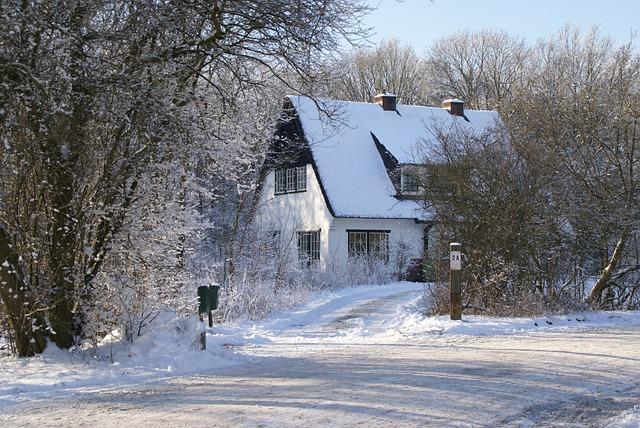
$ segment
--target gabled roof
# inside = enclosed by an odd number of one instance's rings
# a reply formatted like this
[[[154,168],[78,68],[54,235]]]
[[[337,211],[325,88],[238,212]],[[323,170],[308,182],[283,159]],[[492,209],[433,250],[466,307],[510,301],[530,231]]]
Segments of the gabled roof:
[[[336,216],[341,217],[429,219],[430,215],[424,212],[416,201],[395,199],[396,191],[371,134],[401,163],[417,163],[423,161],[421,154],[425,146],[435,143],[434,129],[445,132],[483,133],[500,121],[497,112],[465,110],[466,118],[454,116],[444,109],[431,107],[397,105],[397,111],[384,111],[379,104],[316,99],[301,96],[288,96],[297,113],[317,169],[321,184]],[[335,112],[335,118],[328,120],[325,111]]]

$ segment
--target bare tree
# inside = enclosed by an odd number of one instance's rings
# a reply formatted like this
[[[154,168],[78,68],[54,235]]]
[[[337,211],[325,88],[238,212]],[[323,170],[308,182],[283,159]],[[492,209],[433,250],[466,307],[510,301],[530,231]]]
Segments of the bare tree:
[[[602,36],[596,28],[584,33],[576,28],[566,27],[554,38],[541,43],[536,47],[535,62],[540,66],[530,70],[528,84],[516,103],[517,116],[512,125],[522,143],[540,147],[540,155],[555,173],[552,189],[556,199],[563,204],[563,215],[572,225],[571,232],[585,244],[585,233],[590,236],[590,251],[598,253],[602,263],[598,279],[590,295],[590,301],[599,301],[603,291],[611,285],[614,277],[622,281],[620,274],[638,270],[638,264],[622,265],[627,244],[638,232],[640,209],[638,202],[638,149],[640,106],[640,91],[637,83],[640,72],[640,59],[630,45],[617,46],[609,39]]]
[[[638,82],[640,59],[631,44],[617,45],[594,29],[585,33],[576,28],[566,27],[556,35],[540,42],[531,49],[506,34],[492,32],[460,33],[437,42],[431,52],[430,64],[440,71],[433,76],[438,87],[471,101],[473,107],[499,108],[507,126],[509,138],[502,143],[485,144],[464,136],[459,140],[440,134],[441,148],[432,157],[436,164],[429,167],[427,187],[450,182],[445,192],[427,192],[428,202],[434,205],[447,232],[468,243],[471,254],[471,290],[479,290],[485,306],[513,294],[519,288],[543,298],[544,305],[561,304],[587,296],[589,302],[608,307],[634,304],[639,268],[637,241],[639,221],[637,153],[640,86]],[[585,284],[594,276],[598,277],[591,288]]]
[[[395,93],[400,97],[402,103],[409,104],[427,104],[427,92],[425,68],[423,62],[416,54],[411,47],[394,39],[381,42],[374,48],[362,48],[346,54],[340,59],[335,67],[336,77],[335,82],[329,89],[329,93],[336,98],[355,101],[370,102],[373,96],[383,91]]]
[[[429,68],[429,82],[439,99],[452,96],[461,97],[470,108],[499,110],[503,113],[509,113],[504,103],[509,99],[516,84],[522,80],[528,53],[528,49],[523,39],[512,36],[503,31],[491,30],[483,30],[479,32],[459,32],[436,41],[427,53],[427,61]]]
[[[436,230],[440,235],[436,257],[445,255],[448,251],[447,243],[453,241],[464,242],[466,257],[464,301],[467,310],[509,315],[520,315],[541,312],[546,308],[543,302],[551,300],[559,289],[554,269],[558,266],[552,262],[558,233],[552,220],[554,211],[545,198],[546,181],[542,172],[524,156],[517,152],[511,144],[505,129],[497,123],[496,128],[487,130],[481,134],[465,132],[459,129],[439,129],[431,125],[426,131],[432,136],[423,145],[421,164],[416,173],[421,186],[425,188],[424,199],[425,208],[436,214]],[[445,271],[449,266],[440,266],[436,278],[448,278]]]

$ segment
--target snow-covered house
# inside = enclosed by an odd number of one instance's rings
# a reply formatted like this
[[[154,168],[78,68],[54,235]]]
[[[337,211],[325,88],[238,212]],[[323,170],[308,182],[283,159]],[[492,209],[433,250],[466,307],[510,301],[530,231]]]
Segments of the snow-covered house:
[[[455,99],[445,101],[442,108],[405,105],[397,104],[394,94],[380,94],[370,103],[351,102],[294,96],[285,97],[284,117],[278,124],[270,152],[263,169],[257,208],[257,219],[260,226],[290,243],[292,255],[302,263],[323,268],[329,263],[366,255],[388,260],[390,252],[401,243],[412,258],[422,258],[429,246],[433,217],[419,204],[421,189],[410,172],[412,167],[423,160],[424,149],[434,137],[436,128],[441,132],[483,132],[494,125],[499,118],[496,112],[465,110],[463,102]]]

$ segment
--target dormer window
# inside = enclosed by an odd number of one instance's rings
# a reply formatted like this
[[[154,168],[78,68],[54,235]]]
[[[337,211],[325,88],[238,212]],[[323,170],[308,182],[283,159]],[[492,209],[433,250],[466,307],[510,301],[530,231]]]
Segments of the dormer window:
[[[297,167],[279,169],[275,171],[275,194],[280,194],[300,192],[304,192],[307,188],[306,165]]]
[[[402,173],[401,178],[401,187],[402,193],[417,193],[419,189],[418,181],[415,176],[407,173]]]
[[[407,195],[416,195],[420,193],[422,189],[419,183],[417,176],[417,168],[407,165],[403,165],[401,168],[401,176],[400,185],[401,193]]]

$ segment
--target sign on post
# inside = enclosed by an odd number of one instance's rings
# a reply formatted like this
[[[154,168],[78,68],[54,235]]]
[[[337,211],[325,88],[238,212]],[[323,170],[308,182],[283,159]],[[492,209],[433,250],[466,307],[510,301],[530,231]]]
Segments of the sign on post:
[[[462,255],[461,251],[455,251],[451,250],[450,255],[450,269],[453,270],[460,270],[462,269],[462,265],[461,261]]]

